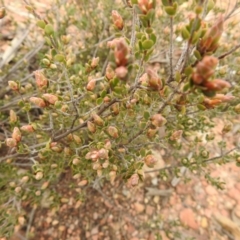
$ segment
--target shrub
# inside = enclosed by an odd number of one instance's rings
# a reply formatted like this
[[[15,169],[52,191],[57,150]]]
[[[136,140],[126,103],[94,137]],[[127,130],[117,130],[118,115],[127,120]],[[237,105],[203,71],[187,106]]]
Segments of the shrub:
[[[15,203],[25,201],[39,205],[45,191],[49,191],[48,197],[49,205],[57,204],[59,195],[50,189],[66,171],[71,173],[72,178],[69,182],[69,187],[90,185],[97,181],[107,179],[113,186],[117,177],[124,180],[129,187],[137,186],[144,178],[144,166],[153,167],[158,160],[151,150],[159,146],[174,161],[164,169],[154,169],[165,182],[173,174],[179,178],[181,166],[195,173],[202,173],[209,182],[223,189],[223,184],[220,179],[214,179],[206,167],[209,162],[225,163],[233,160],[240,164],[237,143],[234,148],[228,149],[224,138],[232,127],[232,121],[240,111],[238,70],[239,57],[235,19],[231,21],[238,4],[229,12],[222,11],[213,1],[137,0],[118,2],[112,10],[112,0],[102,1],[79,1],[56,5],[57,10],[40,14],[33,5],[25,6],[37,21],[38,30],[30,30],[38,34],[38,38],[32,39],[38,48],[31,46],[22,47],[14,59],[15,65],[5,64],[1,70],[1,84],[2,88],[0,106],[1,129],[5,137],[1,148],[7,154],[2,154],[0,161],[0,202],[1,206],[0,217],[1,222],[0,235],[9,236],[19,216],[23,215]],[[215,138],[211,130],[216,123],[215,118],[222,118],[225,123],[222,133],[222,140],[218,141],[219,155],[210,150]],[[36,54],[36,64],[32,64],[33,69],[29,69],[28,63],[22,60],[28,57],[27,53]]]

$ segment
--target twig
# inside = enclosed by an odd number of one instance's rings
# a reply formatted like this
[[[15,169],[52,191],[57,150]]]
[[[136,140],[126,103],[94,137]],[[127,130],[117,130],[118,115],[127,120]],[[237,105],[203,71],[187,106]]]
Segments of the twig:
[[[133,51],[135,40],[135,30],[137,18],[138,17],[137,14],[135,4],[132,9],[132,25],[131,38],[130,43],[131,53],[133,56]]]
[[[38,154],[38,152],[35,149],[39,147],[45,146],[47,143],[48,142],[44,142],[42,143],[36,144],[32,146],[29,147],[30,151],[31,149],[35,150],[35,151],[34,151],[31,153],[17,153],[10,155],[4,156],[6,157],[1,157],[0,159],[0,163],[4,161],[5,160],[17,157],[26,156],[34,156],[34,154]]]
[[[170,43],[169,56],[170,72],[170,81],[172,81],[173,77],[173,17],[170,17]]]
[[[28,235],[30,230],[31,224],[32,226],[33,219],[36,209],[37,208],[33,207],[32,211],[31,211],[28,223],[26,232],[25,237],[26,235],[26,239],[28,239]]]
[[[113,36],[108,37],[105,39],[104,39],[101,41],[93,45],[88,48],[86,48],[77,52],[76,54],[79,54],[90,50],[91,49],[96,47],[103,43],[111,40],[115,38],[115,35],[111,35]]]
[[[35,9],[33,8],[32,4],[30,4],[27,0],[23,0],[25,3],[26,4],[32,7],[31,11],[32,11],[33,14],[36,18],[41,20],[42,19],[40,15],[36,13]]]
[[[3,76],[0,80],[0,82],[2,82],[13,72],[23,63],[26,61],[28,61],[39,52],[42,47],[43,47],[44,43],[45,42],[40,42],[35,49],[34,49],[29,52],[18,61],[17,62],[8,72],[7,74]]]
[[[229,13],[229,14],[224,17],[224,21],[228,20],[231,16],[238,8],[238,1],[236,1],[236,2],[232,9]]]
[[[86,121],[79,125],[66,131],[66,132],[59,135],[55,137],[53,137],[53,141],[57,141],[71,133],[76,131],[87,126],[87,122],[92,120],[92,117],[90,117],[90,118],[86,120]],[[104,112],[113,104],[119,101],[120,100],[114,99],[112,101],[107,104],[101,109],[96,113],[100,116],[103,112]]]
[[[213,157],[209,159],[203,161],[200,163],[207,163],[215,161],[223,157],[228,155],[232,152],[239,149],[239,147],[236,147],[230,150],[225,153],[215,157]],[[148,170],[150,171],[145,171],[145,173],[150,173],[159,171],[163,171],[176,168],[182,167],[185,165],[180,164],[175,166],[170,166],[158,169]],[[198,162],[192,162],[189,166],[198,164]]]
[[[76,104],[73,92],[73,89],[68,75],[67,70],[68,69],[64,68],[64,72],[68,87],[70,94],[71,102],[73,106],[73,107],[75,110],[76,114],[71,126],[71,130],[72,129],[79,115],[79,112],[77,107]]]
[[[227,52],[223,54],[218,57],[219,60],[222,59],[236,51],[236,50],[240,48],[240,44],[237,45]]]

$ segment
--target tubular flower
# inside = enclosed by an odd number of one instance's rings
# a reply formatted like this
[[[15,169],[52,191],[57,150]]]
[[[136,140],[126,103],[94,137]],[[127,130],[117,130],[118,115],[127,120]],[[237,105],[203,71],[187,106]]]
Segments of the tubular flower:
[[[155,0],[138,0],[138,5],[143,14],[147,14],[149,11],[150,10],[154,8],[155,8],[156,2]]]
[[[122,18],[120,14],[115,10],[113,10],[112,13],[112,19],[114,24],[117,29],[122,30],[124,26],[124,23]]]
[[[205,56],[197,65],[195,70],[193,74],[192,73],[192,78],[194,83],[199,85],[206,81],[207,81],[207,79],[211,77],[214,73],[216,67],[218,63],[218,59],[212,56]]]
[[[218,47],[218,43],[220,39],[223,32],[223,27],[224,19],[222,15],[221,15],[214,25],[210,28],[199,43],[198,48],[199,52],[202,54],[203,57],[207,52],[214,52],[216,51]]]
[[[115,61],[118,67],[119,66],[126,66],[128,61],[128,58],[129,50],[126,43],[124,38],[120,38],[120,40],[119,38],[117,42],[116,40],[115,50],[114,51]]]
[[[34,71],[35,81],[36,79],[36,84],[39,89],[43,89],[47,88],[48,84],[48,80],[47,79],[42,72],[43,71],[38,70],[36,71]]]

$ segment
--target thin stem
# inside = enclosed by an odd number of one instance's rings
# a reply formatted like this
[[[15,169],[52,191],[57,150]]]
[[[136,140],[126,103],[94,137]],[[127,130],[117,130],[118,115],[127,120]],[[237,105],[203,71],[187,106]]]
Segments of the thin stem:
[[[170,72],[170,81],[174,80],[173,79],[173,17],[170,17],[170,43],[169,56]]]
[[[218,57],[219,60],[222,59],[236,51],[236,50],[240,48],[240,44],[237,45],[227,52],[223,54]]]
[[[73,92],[73,89],[68,75],[66,67],[64,70],[66,81],[67,79],[68,89],[69,87],[71,101],[76,113],[76,115],[72,123],[71,127],[72,129],[76,121],[78,116],[80,115],[79,112],[78,108],[77,108]]]
[[[218,160],[223,157],[228,155],[232,152],[236,150],[239,150],[239,147],[236,147],[228,151],[224,154],[222,154],[218,156],[210,158],[206,160],[202,161],[202,163],[208,163]],[[176,166],[170,166],[158,169],[154,169],[149,171],[145,171],[145,173],[150,173],[159,171],[163,171],[171,169],[180,168],[178,167],[182,167],[185,165],[180,164]],[[198,164],[197,162],[192,162],[190,165],[190,166]]]
[[[137,19],[138,18],[135,5],[134,5],[132,9],[132,25],[131,38],[130,43],[131,53],[133,56],[133,50],[135,42],[135,30]]]
[[[79,125],[70,129],[71,130],[67,130],[66,132],[59,135],[55,137],[53,137],[53,141],[57,141],[71,133],[76,131],[87,126],[87,122],[92,120],[92,117],[90,117],[90,118],[86,120],[86,121]],[[99,116],[104,112],[113,104],[118,101],[117,99],[113,99],[112,101],[107,104],[101,109],[97,112],[97,116],[98,114]]]

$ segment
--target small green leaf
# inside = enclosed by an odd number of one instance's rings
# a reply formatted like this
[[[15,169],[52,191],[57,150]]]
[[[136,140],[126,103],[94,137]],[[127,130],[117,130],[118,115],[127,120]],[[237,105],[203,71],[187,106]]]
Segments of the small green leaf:
[[[198,59],[196,60],[201,60],[202,58],[202,57],[199,51],[197,50],[195,50],[194,52],[194,56]]]
[[[141,39],[144,34],[145,33],[139,32],[136,33],[136,38],[139,39]]]
[[[103,103],[103,98],[99,98],[96,100],[96,104],[99,105]]]
[[[181,75],[179,71],[177,71],[175,75],[175,80],[178,82],[180,82],[181,78]]]
[[[141,54],[138,50],[136,53],[135,51],[135,57],[136,59],[140,58]]]
[[[154,44],[154,42],[152,40],[148,39],[144,41],[143,40],[142,45],[143,49],[146,50],[150,49]]]
[[[188,77],[193,73],[193,68],[191,66],[187,66],[184,70],[185,75]]]
[[[25,106],[25,102],[21,100],[18,102],[18,105],[22,108]]]
[[[52,43],[50,39],[51,38],[45,37],[44,38],[46,42],[49,46],[52,46]]]
[[[216,94],[216,92],[214,91],[202,91],[205,96],[210,97],[214,97]]]
[[[200,29],[201,25],[201,19],[197,17],[197,18],[194,19],[194,23],[192,27],[195,28],[191,30],[196,31],[198,31]]]
[[[43,20],[39,20],[37,23],[37,27],[38,26],[43,29],[45,28],[46,24]]]
[[[139,13],[139,18],[141,21],[144,27],[148,27],[148,19],[146,15],[140,14]]]
[[[193,36],[191,42],[192,44],[196,44],[200,38],[201,33],[201,29],[200,31],[196,32],[193,33]]]
[[[185,84],[183,88],[184,93],[185,92],[189,90],[190,89],[190,85],[189,82]]]
[[[162,0],[162,4],[165,6],[169,6],[169,1],[167,0]]]
[[[45,33],[45,34],[49,36],[53,34],[54,32],[53,26],[51,24],[47,24],[44,29]]]
[[[178,5],[175,1],[174,4],[171,6],[165,6],[164,9],[166,13],[170,16],[174,16],[176,14]]]
[[[64,62],[65,60],[65,56],[62,54],[58,54],[54,56],[54,60],[60,62]]]
[[[186,29],[188,28],[184,27],[181,29],[181,34],[183,39],[186,40],[190,38],[190,32]]]
[[[150,116],[149,112],[144,112],[144,118],[145,120],[149,120]]]
[[[151,34],[153,31],[153,29],[149,27],[150,28],[146,28],[146,30],[145,30],[147,34]]]
[[[153,8],[149,10],[147,14],[147,17],[148,21],[153,22],[155,17],[155,11]]]
[[[107,91],[106,90],[103,90],[100,95],[103,99],[106,95],[107,93]]]
[[[123,92],[123,88],[120,86],[116,87],[113,89],[114,92],[119,94]]]
[[[116,87],[119,82],[118,78],[115,78],[110,81],[111,87],[113,87],[114,89],[115,85]]]
[[[153,42],[155,44],[157,39],[156,35],[153,33],[151,33],[149,37],[150,37],[150,38]]]
[[[215,4],[214,0],[208,0],[207,5],[207,13],[208,13],[214,8]]]

